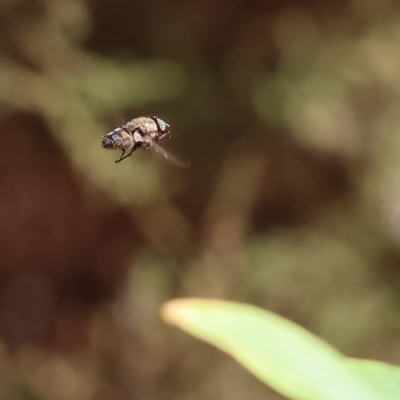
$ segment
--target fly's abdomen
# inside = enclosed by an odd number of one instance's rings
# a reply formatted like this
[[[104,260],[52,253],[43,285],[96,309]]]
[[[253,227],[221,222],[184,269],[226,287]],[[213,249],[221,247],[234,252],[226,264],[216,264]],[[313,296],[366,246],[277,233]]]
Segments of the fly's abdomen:
[[[126,149],[130,147],[132,140],[133,140],[131,135],[124,130],[120,129],[122,128],[118,128],[113,131],[110,132],[102,138],[102,146],[107,149]]]

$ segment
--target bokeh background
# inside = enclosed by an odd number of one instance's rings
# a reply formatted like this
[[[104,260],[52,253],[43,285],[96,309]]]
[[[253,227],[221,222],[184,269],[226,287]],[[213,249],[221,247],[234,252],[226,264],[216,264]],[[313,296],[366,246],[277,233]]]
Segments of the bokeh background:
[[[161,322],[158,314],[161,303],[182,296],[230,299],[254,304],[283,315],[317,334],[348,355],[400,363],[400,4],[394,0],[286,1],[203,0],[197,1],[156,0],[1,0],[0,7],[0,399],[114,400],[283,399],[263,385],[227,356]],[[100,137],[122,123],[139,115],[159,115],[172,125],[172,138],[165,147],[191,161],[191,168],[179,169],[148,151],[139,151],[117,166],[119,152],[103,150]]]

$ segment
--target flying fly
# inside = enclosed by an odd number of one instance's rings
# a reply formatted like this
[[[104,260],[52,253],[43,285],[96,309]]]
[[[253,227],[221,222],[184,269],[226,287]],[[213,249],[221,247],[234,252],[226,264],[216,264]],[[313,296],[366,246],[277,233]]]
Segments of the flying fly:
[[[118,149],[123,151],[116,163],[120,162],[131,155],[137,148],[152,149],[162,155],[168,160],[181,167],[187,167],[189,163],[181,161],[162,148],[159,144],[168,140],[171,136],[170,129],[170,125],[160,118],[156,116],[149,117],[138,117],[117,128],[102,137],[102,146],[107,149]]]

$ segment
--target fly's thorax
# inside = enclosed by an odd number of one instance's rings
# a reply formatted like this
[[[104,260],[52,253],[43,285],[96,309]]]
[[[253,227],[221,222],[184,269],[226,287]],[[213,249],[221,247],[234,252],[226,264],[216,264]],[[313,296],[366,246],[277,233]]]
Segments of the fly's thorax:
[[[144,140],[144,135],[138,130],[134,130],[136,131],[133,131],[132,135],[134,143],[139,147],[140,147]]]
[[[149,117],[138,117],[128,122],[128,123],[123,127],[129,131],[133,132],[138,130],[144,134],[150,134],[156,132],[158,128],[157,125],[153,119]]]
[[[138,132],[144,137],[149,137],[153,140],[157,142],[162,142],[170,138],[170,126],[165,121],[160,118],[156,116],[150,117],[139,117],[134,119],[130,121],[126,124],[121,127],[129,132],[134,136],[134,132]],[[137,143],[141,143],[138,140]]]

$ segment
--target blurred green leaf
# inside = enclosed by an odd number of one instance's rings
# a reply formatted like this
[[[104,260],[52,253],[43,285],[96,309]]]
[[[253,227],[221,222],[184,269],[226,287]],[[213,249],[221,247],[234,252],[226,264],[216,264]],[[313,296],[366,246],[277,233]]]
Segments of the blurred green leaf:
[[[366,360],[348,359],[349,366],[364,379],[369,381],[370,384],[374,385],[379,392],[385,394],[387,398],[400,399],[400,368],[395,366],[376,361]]]
[[[298,400],[361,400],[394,399],[394,395],[387,390],[380,390],[382,385],[371,385],[364,375],[350,366],[346,358],[333,348],[301,327],[279,316],[252,306],[230,302],[195,299],[182,299],[169,302],[162,308],[162,316],[168,322],[178,326],[189,333],[214,345],[232,356],[263,381],[287,397]]]

